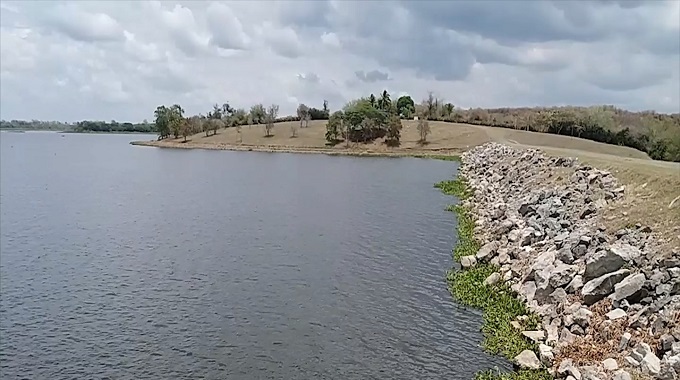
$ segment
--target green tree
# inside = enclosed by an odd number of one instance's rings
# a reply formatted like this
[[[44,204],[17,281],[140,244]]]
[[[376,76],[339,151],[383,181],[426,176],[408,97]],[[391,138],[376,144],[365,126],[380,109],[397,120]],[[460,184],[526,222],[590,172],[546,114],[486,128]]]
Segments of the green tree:
[[[449,116],[453,113],[454,107],[455,106],[451,103],[446,103],[443,107],[444,115],[448,117]]]
[[[400,132],[402,128],[401,120],[396,114],[392,114],[389,118],[387,124],[387,129],[385,141],[386,145],[392,147],[396,147],[400,145]]]
[[[337,111],[330,115],[329,119],[326,125],[326,129],[325,138],[327,142],[327,145],[335,145],[338,143],[341,130],[342,126],[343,116],[343,111]]]
[[[370,94],[369,99],[370,105],[374,107],[376,106],[376,96],[375,98],[374,94]]]
[[[253,106],[252,106],[250,110],[250,117],[252,121],[253,124],[260,124],[264,122],[265,120],[266,112],[265,107],[261,104],[257,104]]]
[[[385,90],[384,90],[380,98],[377,103],[379,109],[380,109],[386,112],[389,112],[391,108],[391,101],[389,93]]]
[[[412,98],[407,95],[405,95],[398,98],[397,103],[397,111],[402,117],[406,118],[410,118],[415,112],[415,104]]]
[[[299,119],[301,128],[309,126],[308,125],[308,121],[310,116],[309,107],[304,104],[300,104],[297,109],[297,116]]]
[[[154,113],[155,119],[154,123],[157,131],[159,135],[159,140],[166,138],[171,134],[170,123],[170,110],[162,105],[157,107]]]

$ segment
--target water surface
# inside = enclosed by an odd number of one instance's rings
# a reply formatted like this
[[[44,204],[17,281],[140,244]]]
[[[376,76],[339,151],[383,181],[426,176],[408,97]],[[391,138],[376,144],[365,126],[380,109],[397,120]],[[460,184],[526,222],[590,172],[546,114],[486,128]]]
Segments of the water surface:
[[[0,166],[0,374],[3,379],[423,379],[469,379],[479,369],[504,363],[481,353],[480,314],[455,306],[446,289],[444,273],[452,264],[450,249],[455,242],[453,214],[443,211],[451,199],[432,187],[432,183],[453,176],[455,163],[407,158],[363,158],[245,152],[160,149],[127,145],[134,135],[90,135],[47,133],[1,134]]]

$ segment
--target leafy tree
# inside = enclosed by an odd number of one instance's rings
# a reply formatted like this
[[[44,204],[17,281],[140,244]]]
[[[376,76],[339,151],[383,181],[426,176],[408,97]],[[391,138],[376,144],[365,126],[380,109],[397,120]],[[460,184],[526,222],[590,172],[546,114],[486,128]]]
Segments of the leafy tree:
[[[223,123],[222,119],[213,119],[210,124],[211,126],[211,130],[213,131],[213,135],[216,135],[218,129],[224,126],[224,121]]]
[[[338,143],[341,130],[342,127],[343,115],[342,111],[336,111],[330,116],[328,121],[326,125],[326,129],[325,138],[327,142],[327,145],[335,145]]]
[[[396,114],[392,114],[389,118],[387,125],[387,131],[385,141],[386,144],[391,147],[396,147],[400,145],[400,132],[402,128],[401,120]]]
[[[264,122],[265,120],[266,112],[265,107],[261,104],[257,104],[253,106],[252,106],[250,110],[250,116],[253,124],[260,124]]]
[[[430,91],[427,98],[424,102],[427,112],[427,117],[430,119],[434,118],[436,114],[437,102],[432,92]]]
[[[397,112],[405,118],[410,118],[415,112],[415,104],[412,98],[407,95],[405,95],[398,98],[397,103]]]
[[[156,129],[159,135],[159,140],[166,138],[171,134],[170,123],[170,118],[169,114],[170,110],[166,107],[162,105],[163,106],[158,106],[154,113],[155,118],[155,122]]]
[[[297,109],[297,115],[299,119],[300,123],[300,127],[307,127],[308,125],[308,118],[310,117],[309,108],[304,104],[300,104]]]
[[[449,116],[453,113],[454,107],[455,106],[451,103],[447,103],[443,106],[444,114],[445,116]]]
[[[328,106],[328,101],[324,99],[323,104],[323,112],[328,115],[330,116],[330,112]]]
[[[355,102],[352,102],[345,107],[344,117],[343,121],[345,122],[347,130],[345,138],[350,141],[355,142],[368,142],[385,136],[386,130],[387,113],[374,107],[370,104],[370,100],[361,99]]]
[[[430,133],[430,129],[429,122],[426,118],[422,117],[418,120],[417,126],[417,130],[419,134],[419,139],[418,143],[422,145],[426,144],[427,142],[427,137]]]
[[[385,90],[384,90],[380,98],[377,102],[377,104],[378,108],[384,111],[389,112],[391,107],[391,101],[389,93]]]
[[[192,134],[191,133],[191,126],[188,120],[184,118],[182,118],[179,123],[180,125],[180,132],[181,134],[184,138],[184,142],[187,142],[187,137]]]
[[[265,119],[265,137],[269,137],[272,136],[271,132],[273,128],[278,114],[279,106],[274,104],[267,108],[264,119]]]
[[[370,105],[374,107],[376,106],[376,96],[375,98],[374,94],[370,94],[369,99]]]

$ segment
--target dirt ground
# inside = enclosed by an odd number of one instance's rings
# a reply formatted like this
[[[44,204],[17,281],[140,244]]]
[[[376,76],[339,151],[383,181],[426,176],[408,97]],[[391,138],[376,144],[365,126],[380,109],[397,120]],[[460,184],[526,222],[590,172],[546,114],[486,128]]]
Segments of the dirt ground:
[[[235,128],[221,129],[217,135],[207,137],[202,133],[191,136],[185,144],[182,138],[140,143],[144,145],[165,147],[244,150],[347,154],[448,155],[459,154],[472,147],[493,141],[521,148],[533,148],[540,149],[551,155],[577,157],[581,162],[613,173],[626,188],[626,197],[605,213],[605,224],[610,228],[615,229],[640,223],[653,227],[667,248],[680,248],[680,198],[670,207],[671,202],[680,196],[680,163],[653,161],[644,153],[631,148],[605,144],[577,138],[509,129],[440,122],[430,122],[431,132],[426,146],[420,146],[417,142],[419,137],[416,127],[417,121],[403,121],[400,148],[388,148],[381,141],[370,144],[353,144],[348,147],[343,143],[331,148],[325,145],[325,121],[311,121],[308,128],[297,128],[297,137],[291,138],[291,126],[300,124],[296,122],[276,123],[271,137],[264,137],[264,127],[260,125],[242,127],[240,137]]]

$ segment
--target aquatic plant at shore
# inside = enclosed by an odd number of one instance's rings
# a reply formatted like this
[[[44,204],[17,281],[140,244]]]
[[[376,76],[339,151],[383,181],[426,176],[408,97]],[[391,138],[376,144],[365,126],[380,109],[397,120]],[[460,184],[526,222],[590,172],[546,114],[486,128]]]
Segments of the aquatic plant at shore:
[[[484,319],[482,329],[485,338],[483,344],[484,349],[493,354],[500,354],[511,360],[523,350],[537,351],[536,344],[531,342],[521,334],[521,330],[516,329],[511,323],[521,316],[526,316],[522,328],[531,331],[539,326],[538,316],[531,314],[507,285],[486,285],[485,280],[499,269],[490,264],[481,264],[465,270],[452,269],[447,272],[447,281],[449,290],[456,301],[463,305],[482,309]],[[461,205],[451,205],[446,209],[456,213],[458,221],[458,241],[453,251],[454,260],[459,262],[461,257],[475,255],[481,246],[474,237],[474,219],[469,209]],[[476,380],[534,380],[553,379],[546,370],[524,370],[507,373],[490,370],[476,374]],[[471,196],[471,191],[464,178],[458,177],[457,179],[440,182],[434,185],[445,193],[463,200]]]

